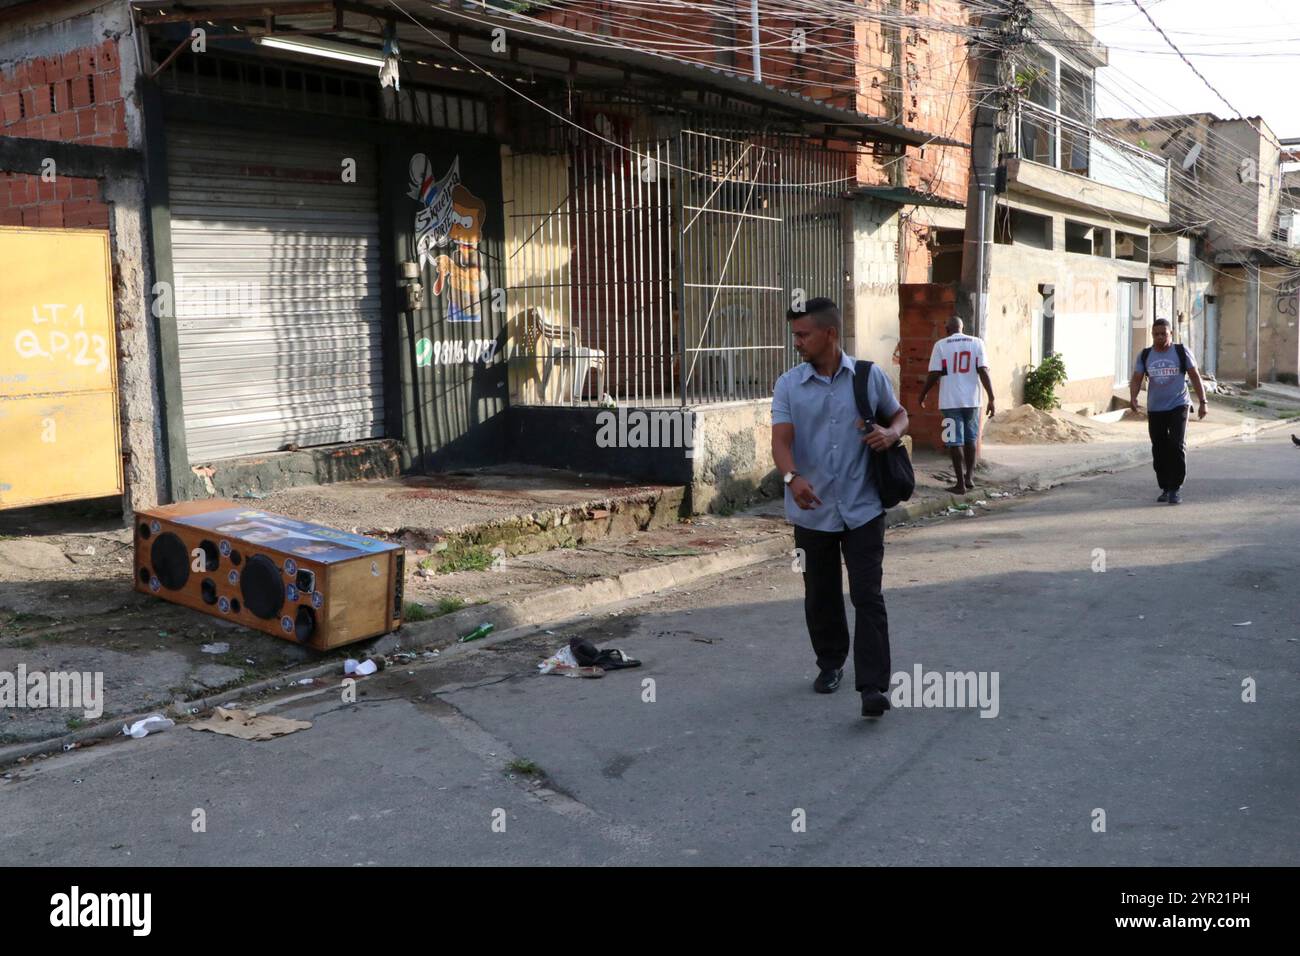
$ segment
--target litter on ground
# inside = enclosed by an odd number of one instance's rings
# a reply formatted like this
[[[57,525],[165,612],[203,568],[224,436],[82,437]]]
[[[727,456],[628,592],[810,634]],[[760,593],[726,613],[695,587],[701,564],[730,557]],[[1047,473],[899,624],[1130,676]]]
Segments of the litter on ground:
[[[217,707],[211,717],[190,724],[191,729],[198,731],[209,731],[246,740],[267,740],[312,727],[311,722],[226,708]]]
[[[160,714],[152,714],[129,725],[124,725],[123,734],[137,739],[145,737],[150,733],[157,733],[175,726],[175,722]]]

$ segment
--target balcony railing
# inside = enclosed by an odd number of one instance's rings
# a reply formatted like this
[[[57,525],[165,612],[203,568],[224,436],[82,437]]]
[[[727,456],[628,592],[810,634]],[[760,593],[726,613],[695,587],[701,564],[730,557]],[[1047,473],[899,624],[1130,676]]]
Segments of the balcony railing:
[[[1107,138],[1085,124],[1030,103],[1022,103],[1019,134],[1020,158],[1086,177],[1094,181],[1163,203],[1168,202],[1168,162],[1139,148]]]

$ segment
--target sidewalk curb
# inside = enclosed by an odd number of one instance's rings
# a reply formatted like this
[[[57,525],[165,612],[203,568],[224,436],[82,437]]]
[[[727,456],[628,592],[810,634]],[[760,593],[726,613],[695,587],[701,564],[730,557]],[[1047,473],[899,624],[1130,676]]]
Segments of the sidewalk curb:
[[[1098,471],[1123,468],[1150,462],[1151,451],[1148,445],[1143,444],[1131,448],[1079,462],[1059,468],[1021,474],[1014,479],[1021,490],[1047,490],[1063,481]],[[1231,440],[1240,436],[1241,432],[1230,426],[1225,426],[1203,436],[1189,437],[1187,444],[1189,449]],[[1256,434],[1295,424],[1290,420],[1282,419],[1258,424]]]

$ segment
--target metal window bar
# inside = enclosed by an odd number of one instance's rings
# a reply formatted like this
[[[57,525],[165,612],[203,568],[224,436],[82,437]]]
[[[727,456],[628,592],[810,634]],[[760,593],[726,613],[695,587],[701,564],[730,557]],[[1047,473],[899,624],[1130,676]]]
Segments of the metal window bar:
[[[793,360],[785,314],[797,289],[805,299],[842,292],[844,180],[851,172],[851,156],[803,147],[791,138],[694,128],[668,138],[625,140],[623,150],[597,140],[577,139],[556,148],[508,152],[504,157],[510,400],[524,404],[590,405],[608,396],[621,404],[655,406],[760,399],[770,396],[772,385]]]

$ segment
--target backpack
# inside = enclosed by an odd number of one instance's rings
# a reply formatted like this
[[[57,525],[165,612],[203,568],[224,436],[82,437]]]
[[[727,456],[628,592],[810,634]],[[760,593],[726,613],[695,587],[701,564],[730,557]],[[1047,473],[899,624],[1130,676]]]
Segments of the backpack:
[[[868,464],[883,506],[887,509],[909,499],[915,490],[914,470],[906,449],[900,441],[884,451],[868,450]],[[873,362],[858,359],[855,366],[855,374],[853,386],[856,405],[863,420],[868,425],[875,424],[874,408],[870,405],[868,384]]]
[[[1187,375],[1188,367],[1187,355],[1183,345],[1175,342],[1174,346],[1178,356],[1180,366],[1180,370],[1183,375]],[[1145,347],[1140,354],[1144,372],[1147,368],[1147,363],[1149,355],[1152,351],[1152,347]]]

